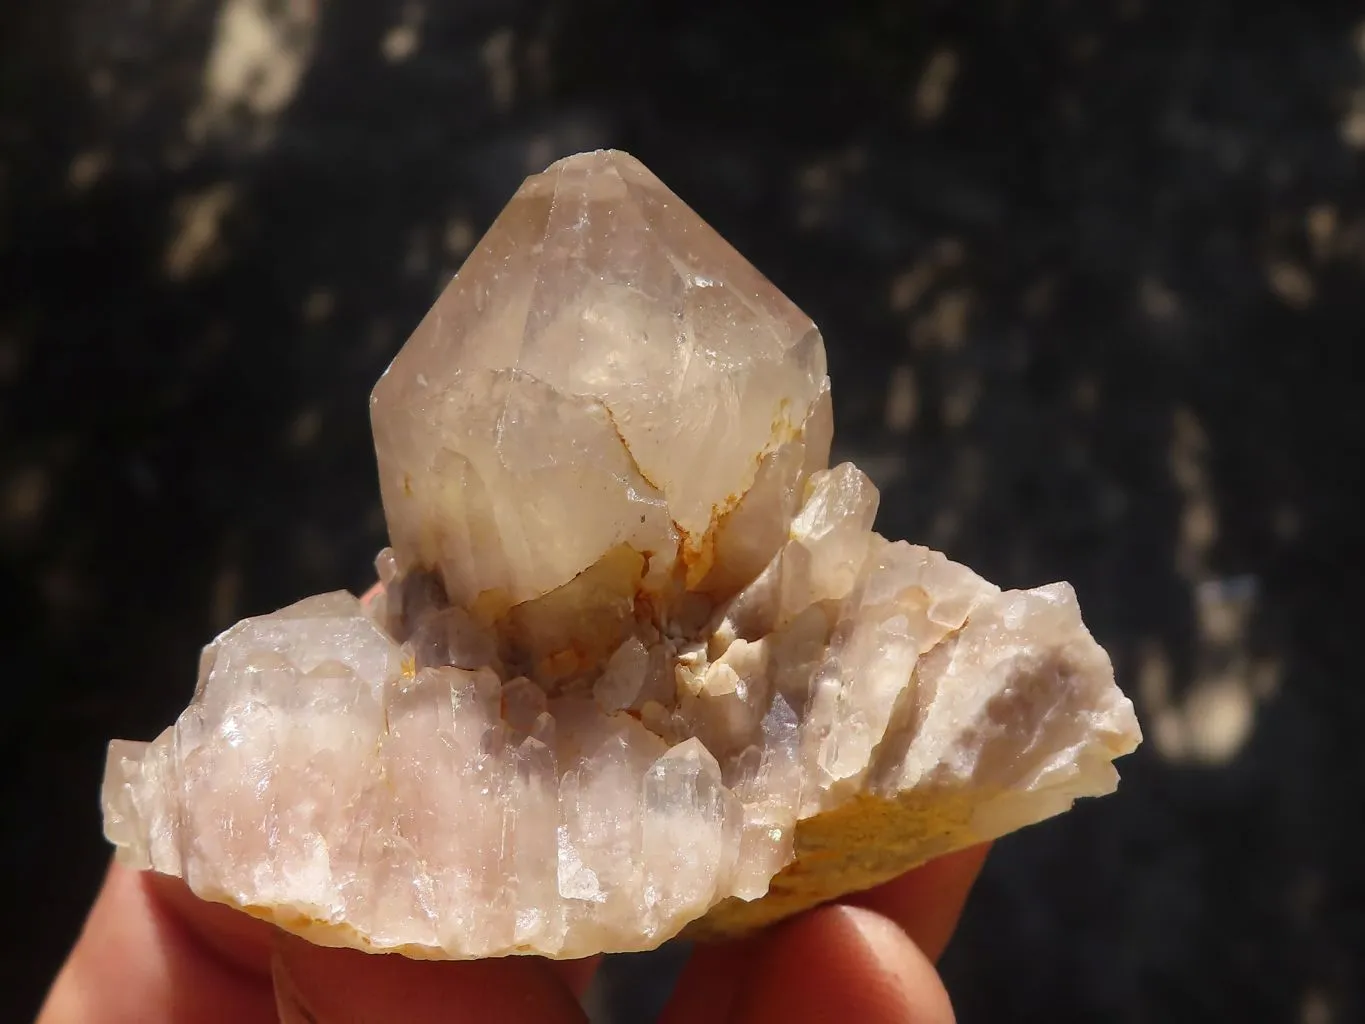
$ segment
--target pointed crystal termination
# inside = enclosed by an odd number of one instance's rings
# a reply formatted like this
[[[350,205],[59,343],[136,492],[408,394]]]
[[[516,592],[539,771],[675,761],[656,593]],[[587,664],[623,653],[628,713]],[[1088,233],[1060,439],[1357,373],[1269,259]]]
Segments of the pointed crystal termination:
[[[1141,742],[1136,718],[1066,583],[1006,593],[938,553],[873,533],[878,491],[854,465],[828,466],[832,417],[822,341],[811,322],[638,162],[619,152],[575,155],[527,180],[375,388],[371,413],[391,545],[376,562],[383,591],[366,606],[347,594],[323,595],[235,625],[206,648],[190,707],[152,743],[112,742],[104,782],[105,833],[126,863],[182,877],[199,896],[249,910],[319,943],[447,959],[534,953],[565,958],[654,947],[680,932],[700,939],[746,933],[817,903],[882,882],[927,859],[1023,827],[1118,785],[1113,762]]]
[[[525,182],[375,387],[372,412],[383,499],[392,542],[401,564],[438,569],[453,600],[467,603],[488,592],[518,604],[565,584],[618,543],[649,554],[655,584],[682,559],[694,584],[711,568],[719,521],[752,486],[761,458],[799,431],[825,386],[825,353],[815,325],[638,161],[620,152],[598,152],[566,158]]]

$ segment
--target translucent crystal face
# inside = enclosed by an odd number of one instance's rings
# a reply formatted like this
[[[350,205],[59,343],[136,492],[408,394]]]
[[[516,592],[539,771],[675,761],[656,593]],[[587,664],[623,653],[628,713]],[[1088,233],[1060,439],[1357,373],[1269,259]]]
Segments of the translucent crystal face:
[[[637,160],[617,151],[568,157],[525,182],[375,387],[372,411],[385,509],[395,550],[404,565],[438,567],[451,594],[467,601],[488,590],[526,601],[566,582],[617,543],[649,553],[655,577],[667,574],[675,557],[709,564],[714,529],[752,485],[760,458],[799,431],[825,383],[824,348],[812,322]]]
[[[1112,761],[1139,743],[1138,724],[1066,583],[1006,593],[938,552],[876,535],[877,488],[852,464],[827,468],[832,416],[821,341],[807,320],[631,157],[602,152],[570,158],[528,180],[374,390],[375,440],[392,543],[377,562],[383,593],[365,605],[346,594],[325,595],[237,624],[206,648],[193,701],[153,743],[111,743],[104,790],[105,832],[126,862],[184,877],[198,895],[252,910],[318,942],[447,959],[535,952],[559,958],[653,947],[685,929],[698,936],[739,934],[833,897],[883,881],[926,859],[1039,820],[1117,785]]]

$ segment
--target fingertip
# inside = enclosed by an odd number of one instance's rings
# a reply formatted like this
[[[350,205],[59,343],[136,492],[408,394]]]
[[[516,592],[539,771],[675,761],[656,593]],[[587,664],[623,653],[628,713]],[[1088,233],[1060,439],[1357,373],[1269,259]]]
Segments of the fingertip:
[[[845,1020],[869,1024],[953,1024],[954,1017],[948,995],[931,961],[894,921],[864,908],[834,905],[817,909],[774,930],[753,962],[750,976],[738,991],[730,1019],[733,1024],[798,1024]]]
[[[983,843],[932,860],[883,885],[844,898],[846,903],[875,911],[899,925],[932,962],[938,961],[953,935],[971,890],[982,868],[991,844]]]
[[[270,1021],[271,994],[263,960],[254,970],[248,956],[227,956],[232,939],[224,945],[210,944],[192,922],[165,901],[153,877],[113,863],[73,951],[52,986],[39,1018],[44,1024],[77,1021],[87,1024],[121,1024],[154,1020],[172,1024]],[[236,913],[217,906],[225,915]]]
[[[269,976],[272,945],[278,931],[273,924],[252,917],[236,908],[202,899],[192,892],[182,879],[153,872],[134,873],[115,864],[115,870],[134,876],[128,884],[140,885],[159,911],[185,928],[193,939],[224,964],[254,978],[263,979]]]
[[[271,965],[280,1020],[313,1024],[424,1024],[499,1021],[508,1024],[576,1024],[586,1019],[573,991],[543,960],[519,957],[457,962],[422,962],[391,954],[377,954],[316,946],[292,936],[281,936]]]

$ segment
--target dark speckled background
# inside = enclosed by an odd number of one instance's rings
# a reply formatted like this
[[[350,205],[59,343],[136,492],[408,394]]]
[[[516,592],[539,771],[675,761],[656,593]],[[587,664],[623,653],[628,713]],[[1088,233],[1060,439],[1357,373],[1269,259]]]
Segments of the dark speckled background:
[[[835,384],[839,455],[857,457],[883,486],[882,530],[936,544],[1006,586],[1069,578],[1138,705],[1149,741],[1125,766],[1122,793],[999,844],[944,967],[962,1021],[1351,1021],[1365,1020],[1365,764],[1355,582],[1362,557],[1360,347],[1365,320],[1365,13],[1358,3],[1072,0],[787,5],[268,0],[57,0],[0,7],[0,549],[4,564],[2,882],[8,889],[0,1019],[28,1019],[74,935],[104,863],[96,800],[105,740],[153,736],[189,696],[197,647],[230,621],[320,590],[364,587],[384,532],[368,442],[367,389],[523,174],[566,152],[608,144],[633,150],[823,325]],[[646,1020],[671,966],[665,954],[614,964],[598,996],[602,1020]]]

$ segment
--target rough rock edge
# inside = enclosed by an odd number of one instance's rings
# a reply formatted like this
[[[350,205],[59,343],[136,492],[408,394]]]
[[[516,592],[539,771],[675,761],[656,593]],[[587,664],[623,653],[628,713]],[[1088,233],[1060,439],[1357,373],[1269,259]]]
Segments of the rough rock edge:
[[[1000,837],[973,828],[976,811],[1010,791],[985,791],[978,787],[928,786],[906,790],[891,797],[859,791],[837,806],[796,822],[793,859],[772,878],[767,894],[750,902],[731,895],[712,905],[704,915],[683,926],[679,932],[641,947],[640,951],[656,948],[675,938],[701,942],[722,941],[752,934],[801,912],[884,883],[938,857]],[[419,945],[378,946],[348,923],[323,921],[279,908],[241,905],[225,894],[201,893],[200,898],[225,904],[321,946],[350,948],[373,954],[394,953],[411,959],[452,960],[450,953],[439,947]],[[501,954],[555,957],[528,946]],[[1029,823],[1034,824],[1068,810],[1074,799]],[[1127,745],[1107,751],[1111,762],[1136,747]],[[960,635],[965,623],[942,639],[936,647]]]

